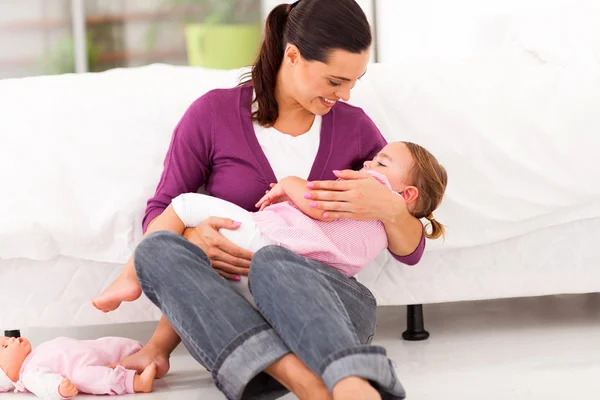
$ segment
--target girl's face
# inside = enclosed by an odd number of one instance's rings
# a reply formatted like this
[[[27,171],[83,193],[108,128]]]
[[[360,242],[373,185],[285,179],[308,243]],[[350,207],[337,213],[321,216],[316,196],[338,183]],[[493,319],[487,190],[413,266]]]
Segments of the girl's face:
[[[370,50],[357,54],[342,50],[331,50],[326,63],[317,61],[307,61],[303,59],[296,47],[288,44],[284,58],[284,62],[289,69],[291,78],[289,85],[289,90],[294,100],[312,114],[321,115],[328,113],[338,100],[349,101],[351,90],[359,79],[365,74],[370,57]]]
[[[406,145],[400,142],[387,144],[373,159],[364,163],[363,171],[368,170],[377,172],[386,176],[391,185],[393,190],[400,193],[408,186],[408,180],[410,171],[414,161],[411,153]]]

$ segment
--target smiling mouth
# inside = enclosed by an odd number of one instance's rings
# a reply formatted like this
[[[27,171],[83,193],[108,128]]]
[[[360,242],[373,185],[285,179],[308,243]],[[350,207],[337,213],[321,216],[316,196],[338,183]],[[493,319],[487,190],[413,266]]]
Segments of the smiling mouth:
[[[323,97],[320,97],[320,99],[321,99],[325,102],[332,105],[336,103],[336,101],[334,100],[330,100]]]

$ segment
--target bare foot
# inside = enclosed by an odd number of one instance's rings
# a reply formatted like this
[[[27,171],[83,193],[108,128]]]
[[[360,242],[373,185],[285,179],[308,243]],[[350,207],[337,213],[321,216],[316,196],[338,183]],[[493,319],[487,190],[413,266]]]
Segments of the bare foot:
[[[139,375],[137,373],[134,378],[134,393],[148,393],[152,391],[154,381],[157,372],[157,368],[156,364],[152,363]]]
[[[120,365],[126,369],[134,370],[142,374],[150,364],[155,364],[156,368],[156,377],[159,378],[167,374],[170,368],[169,355],[161,352],[150,346],[145,346],[139,351],[124,359],[116,365]],[[115,365],[111,365],[110,367],[115,367]]]
[[[92,303],[99,311],[108,312],[113,311],[118,308],[123,301],[133,301],[141,297],[142,291],[139,283],[135,277],[119,276],[102,294],[94,299]]]
[[[377,390],[366,380],[358,377],[349,377],[338,382],[333,389],[333,400],[381,400],[381,397]]]
[[[299,400],[331,400],[331,396],[327,388],[320,378],[311,371],[298,357],[293,354],[287,354],[266,369],[264,371],[273,377],[299,398]]]

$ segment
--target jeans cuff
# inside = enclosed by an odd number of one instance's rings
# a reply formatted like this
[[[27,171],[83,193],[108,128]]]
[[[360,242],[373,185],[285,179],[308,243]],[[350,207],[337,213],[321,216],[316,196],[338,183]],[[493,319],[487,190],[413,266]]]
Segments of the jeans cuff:
[[[341,351],[329,356],[323,364],[321,376],[328,389],[332,392],[334,386],[341,380],[348,377],[359,377],[367,380],[381,393],[383,400],[404,399],[406,396],[405,390],[397,378],[395,371],[390,360],[387,358],[385,349],[378,346],[362,346]]]
[[[217,387],[230,399],[234,400],[252,398],[276,398],[288,391],[277,383],[266,385],[278,393],[265,393],[260,396],[248,395],[244,393],[250,382],[266,368],[290,352],[275,332],[269,325],[265,324],[254,328],[239,336],[221,352],[216,361],[212,373]],[[264,383],[265,377],[261,377],[260,381]],[[249,388],[248,392],[254,392],[253,388]]]

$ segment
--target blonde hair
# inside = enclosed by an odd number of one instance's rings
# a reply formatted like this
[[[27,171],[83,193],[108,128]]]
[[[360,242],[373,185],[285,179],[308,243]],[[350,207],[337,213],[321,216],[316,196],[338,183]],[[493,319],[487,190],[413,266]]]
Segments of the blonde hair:
[[[445,234],[445,227],[441,223],[437,221],[433,215],[433,211],[437,209],[441,202],[444,195],[447,184],[447,174],[446,170],[430,152],[421,146],[411,142],[403,142],[410,151],[414,161],[409,174],[409,182],[419,190],[419,192],[413,212],[414,216],[420,219],[425,218],[429,221],[430,231],[425,230],[425,236],[430,239],[437,239]]]

